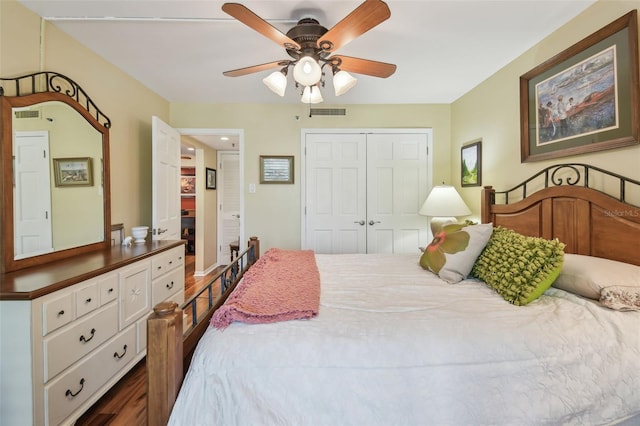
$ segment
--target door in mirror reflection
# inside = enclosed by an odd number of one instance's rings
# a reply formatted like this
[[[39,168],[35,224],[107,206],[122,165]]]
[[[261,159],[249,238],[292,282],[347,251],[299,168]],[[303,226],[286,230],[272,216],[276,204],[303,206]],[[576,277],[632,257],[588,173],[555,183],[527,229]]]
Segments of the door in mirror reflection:
[[[14,258],[19,259],[42,254],[52,252],[51,203],[48,131],[15,131],[13,152],[14,158]]]

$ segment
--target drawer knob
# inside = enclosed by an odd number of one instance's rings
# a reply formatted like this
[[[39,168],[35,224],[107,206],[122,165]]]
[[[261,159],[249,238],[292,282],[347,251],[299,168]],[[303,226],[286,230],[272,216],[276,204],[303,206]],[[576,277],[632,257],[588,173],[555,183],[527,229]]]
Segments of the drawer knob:
[[[82,378],[79,383],[80,383],[80,389],[76,392],[74,393],[69,389],[66,390],[65,396],[70,397],[68,396],[74,397],[78,395],[83,389],[85,381],[85,380],[86,379]]]
[[[87,343],[92,340],[95,335],[96,330],[94,329],[96,328],[92,328],[90,332],[92,336],[87,339],[84,335],[81,335],[79,339],[81,343],[82,342]]]
[[[85,302],[86,303],[88,304],[91,303],[92,299],[93,298],[87,298]]]
[[[59,317],[64,315],[65,313],[65,311],[64,310],[60,310],[57,315]]]
[[[173,288],[174,284],[174,283],[172,280],[171,283],[166,285],[166,288],[170,290],[171,289]]]
[[[108,293],[111,293],[115,290],[113,288],[109,288],[108,291]]]
[[[123,347],[123,351],[122,355],[121,355],[116,352],[114,352],[114,358],[120,359],[124,357],[126,354],[127,350],[127,346],[126,343]]]

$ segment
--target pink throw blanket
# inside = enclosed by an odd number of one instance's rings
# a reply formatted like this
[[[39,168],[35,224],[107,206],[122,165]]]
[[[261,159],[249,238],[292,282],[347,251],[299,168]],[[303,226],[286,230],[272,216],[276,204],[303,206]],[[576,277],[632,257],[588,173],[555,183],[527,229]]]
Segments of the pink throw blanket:
[[[214,314],[211,320],[211,325],[217,328],[225,328],[234,321],[256,324],[261,323],[270,323],[295,319],[308,319],[317,315],[319,307],[320,291],[320,277],[313,251],[307,250],[292,250],[270,249],[247,271],[239,284],[224,304]]]

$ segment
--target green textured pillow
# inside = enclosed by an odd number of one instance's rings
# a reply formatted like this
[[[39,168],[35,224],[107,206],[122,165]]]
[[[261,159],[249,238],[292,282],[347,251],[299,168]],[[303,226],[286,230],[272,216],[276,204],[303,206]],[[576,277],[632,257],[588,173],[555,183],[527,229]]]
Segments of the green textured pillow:
[[[564,244],[557,240],[548,240],[541,238],[525,236],[508,229],[497,226],[493,228],[493,233],[483,252],[479,256],[472,270],[471,275],[482,280],[496,291],[507,301],[516,305],[525,305],[534,300],[544,293],[558,276],[562,268],[564,256]]]

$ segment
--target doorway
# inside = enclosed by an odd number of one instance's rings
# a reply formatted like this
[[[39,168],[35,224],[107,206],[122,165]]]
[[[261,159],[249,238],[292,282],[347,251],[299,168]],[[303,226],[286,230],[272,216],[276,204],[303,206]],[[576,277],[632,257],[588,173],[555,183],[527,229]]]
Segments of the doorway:
[[[228,263],[228,241],[234,240],[243,235],[243,222],[242,218],[243,200],[242,188],[243,172],[243,144],[244,134],[242,129],[223,129],[181,128],[178,130],[183,138],[181,155],[192,157],[191,165],[194,171],[194,175],[202,181],[200,199],[196,193],[193,213],[195,225],[194,239],[195,251],[195,262],[194,275],[199,276],[207,275],[217,267]],[[226,228],[222,226],[223,217],[221,203],[224,196],[232,196],[239,200],[238,207],[238,221],[237,230],[233,232],[234,236],[227,235]],[[224,171],[225,165],[219,160],[222,152],[235,154],[237,161],[236,177]],[[205,187],[206,169],[215,169],[215,182],[211,182]],[[194,151],[186,151],[190,146]],[[209,149],[216,150],[213,155]],[[216,198],[212,202],[211,194]]]

